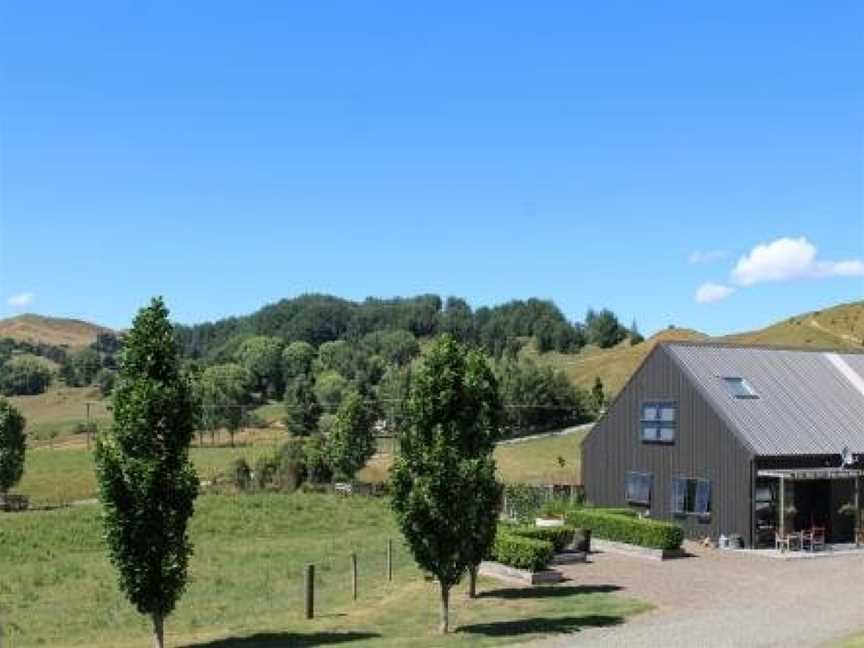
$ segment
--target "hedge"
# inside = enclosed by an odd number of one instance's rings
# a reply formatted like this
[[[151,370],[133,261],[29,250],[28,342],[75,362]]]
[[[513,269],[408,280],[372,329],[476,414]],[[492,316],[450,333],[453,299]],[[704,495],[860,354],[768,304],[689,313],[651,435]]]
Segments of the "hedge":
[[[507,528],[507,533],[521,537],[531,538],[551,542],[556,552],[560,552],[573,542],[575,529],[569,525],[555,527],[517,526]]]
[[[683,541],[683,529],[675,524],[654,520],[636,518],[594,509],[578,509],[567,514],[566,519],[570,525],[591,529],[593,537],[664,550],[679,549]]]
[[[591,507],[590,510],[595,512],[599,512],[620,515],[632,518],[638,518],[638,511],[633,508],[619,508]]]
[[[552,542],[516,535],[499,528],[492,550],[491,558],[506,565],[516,568],[537,571],[544,570],[553,557],[555,549]]]

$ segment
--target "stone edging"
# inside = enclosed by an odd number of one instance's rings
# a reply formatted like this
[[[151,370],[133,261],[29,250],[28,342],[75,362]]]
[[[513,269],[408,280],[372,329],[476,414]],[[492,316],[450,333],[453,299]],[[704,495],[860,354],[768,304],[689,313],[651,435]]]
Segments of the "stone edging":
[[[550,584],[559,582],[563,579],[561,573],[556,570],[550,569],[534,572],[527,570],[514,568],[494,561],[482,561],[479,567],[479,574],[507,581],[512,581],[524,584],[534,585],[543,584]]]
[[[687,554],[682,549],[670,550],[648,548],[636,545],[618,542],[596,538],[596,536],[591,537],[592,551],[597,551],[621,554],[656,560],[664,560],[683,557]]]

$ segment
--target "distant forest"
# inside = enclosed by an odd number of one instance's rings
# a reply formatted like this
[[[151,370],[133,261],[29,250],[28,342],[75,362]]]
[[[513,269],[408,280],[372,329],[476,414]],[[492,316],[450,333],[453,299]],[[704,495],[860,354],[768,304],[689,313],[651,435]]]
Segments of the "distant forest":
[[[419,339],[447,332],[463,343],[480,347],[497,359],[520,339],[533,338],[539,351],[576,352],[589,342],[604,347],[613,346],[628,337],[635,343],[642,339],[634,323],[628,330],[610,310],[588,311],[584,322],[571,322],[552,301],[539,299],[515,300],[498,306],[473,309],[463,298],[432,295],[388,299],[368,298],[360,303],[326,295],[309,294],[271,304],[248,316],[234,317],[190,326],[178,325],[176,330],[184,355],[207,363],[225,361],[233,357],[243,340],[251,336],[266,336],[279,338],[287,342],[302,341],[317,347],[326,342],[341,340],[356,342],[369,334],[381,331],[406,330]]]

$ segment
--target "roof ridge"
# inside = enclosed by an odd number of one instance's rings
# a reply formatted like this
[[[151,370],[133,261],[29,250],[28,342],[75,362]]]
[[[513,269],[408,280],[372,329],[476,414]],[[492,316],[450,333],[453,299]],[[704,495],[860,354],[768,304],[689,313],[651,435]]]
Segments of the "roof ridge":
[[[705,340],[661,340],[656,343],[663,346],[711,347],[779,351],[788,351],[812,353],[831,353],[864,355],[864,349],[829,347],[808,347],[763,343],[752,343]]]

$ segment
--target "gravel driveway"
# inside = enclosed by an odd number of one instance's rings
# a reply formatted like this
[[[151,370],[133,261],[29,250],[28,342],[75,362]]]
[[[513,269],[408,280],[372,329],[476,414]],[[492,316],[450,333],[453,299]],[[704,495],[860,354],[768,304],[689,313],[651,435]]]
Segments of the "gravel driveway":
[[[616,626],[586,628],[579,633],[532,644],[538,648],[562,648],[566,646],[779,646],[800,648],[821,645],[864,628],[864,554],[806,559],[780,560],[741,553],[689,547],[692,557],[662,562],[610,554],[593,554],[590,563],[564,567],[565,574],[574,584],[613,586],[622,594],[651,602],[657,609]]]

